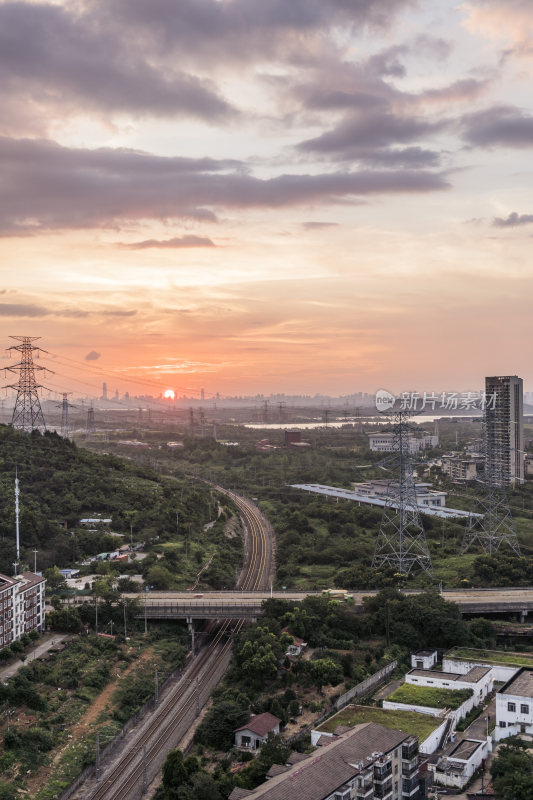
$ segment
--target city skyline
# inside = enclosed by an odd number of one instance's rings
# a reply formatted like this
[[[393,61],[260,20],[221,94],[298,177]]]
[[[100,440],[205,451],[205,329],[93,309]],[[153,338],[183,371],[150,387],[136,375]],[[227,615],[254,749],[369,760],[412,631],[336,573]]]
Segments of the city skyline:
[[[378,0],[374,2],[231,0],[50,3],[0,2],[0,23],[12,45],[3,49],[5,96],[0,143],[4,179],[0,225],[4,266],[0,305],[1,346],[9,347],[9,335],[37,335],[50,356],[41,362],[56,372],[42,382],[56,391],[91,392],[106,379],[111,391],[152,394],[172,389],[181,394],[301,394],[420,390],[440,391],[480,384],[483,375],[520,375],[533,386],[529,354],[531,275],[528,259],[533,223],[528,156],[533,145],[533,111],[528,80],[533,50],[533,10],[525,0]]]

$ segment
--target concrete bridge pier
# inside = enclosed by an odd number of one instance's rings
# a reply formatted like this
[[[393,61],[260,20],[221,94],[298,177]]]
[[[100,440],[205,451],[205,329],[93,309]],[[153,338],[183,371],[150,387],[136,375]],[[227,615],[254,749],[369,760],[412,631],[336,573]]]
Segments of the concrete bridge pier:
[[[195,638],[195,634],[194,619],[191,617],[186,617],[186,621],[189,631],[191,635],[191,651],[192,655],[196,654],[195,646],[196,646]]]

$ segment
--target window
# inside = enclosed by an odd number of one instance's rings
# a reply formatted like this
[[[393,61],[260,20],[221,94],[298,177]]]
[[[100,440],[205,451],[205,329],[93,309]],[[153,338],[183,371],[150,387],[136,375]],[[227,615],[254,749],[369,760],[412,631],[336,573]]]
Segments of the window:
[[[516,712],[516,704],[511,702],[508,702],[507,707],[508,711],[511,712]]]
[[[499,723],[499,727],[501,728],[505,728],[506,726],[506,722],[504,721],[500,721]]]
[[[525,714],[529,714],[529,706],[526,704],[521,704],[520,707],[520,713]]]

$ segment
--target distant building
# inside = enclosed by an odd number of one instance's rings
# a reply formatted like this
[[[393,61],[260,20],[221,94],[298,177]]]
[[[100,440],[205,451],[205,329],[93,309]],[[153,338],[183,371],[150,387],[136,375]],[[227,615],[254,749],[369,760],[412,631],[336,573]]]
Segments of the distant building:
[[[484,472],[485,464],[485,460],[484,456],[467,456],[456,453],[452,453],[442,457],[442,470],[448,477],[452,483],[462,484],[477,480]]]
[[[19,639],[24,633],[28,633],[33,630],[44,631],[45,623],[45,590],[46,580],[41,576],[27,571],[13,578],[0,574],[0,647],[6,647],[12,642]]]
[[[524,466],[525,476],[529,476],[533,475],[533,454],[527,454],[524,458]]]
[[[91,527],[101,525],[99,526],[107,527],[111,525],[112,519],[108,518],[94,517],[96,518],[84,518],[80,519],[79,524],[82,527]]]
[[[375,479],[362,483],[353,483],[354,491],[363,497],[384,499],[397,496],[399,492],[399,486],[398,482],[381,479]],[[419,507],[428,506],[437,507],[444,507],[446,504],[446,492],[442,491],[433,490],[430,483],[416,483],[415,486],[417,503]]]
[[[376,452],[391,452],[395,449],[394,444],[394,434],[390,433],[383,432],[368,434],[370,450]],[[431,435],[427,434],[419,437],[410,436],[408,440],[409,453],[417,453],[423,450],[437,447],[439,443],[439,438],[438,434]]]
[[[523,441],[523,380],[516,376],[485,377],[485,388],[487,403],[485,414],[486,430],[486,479],[496,486],[513,485],[524,481]]]
[[[288,430],[288,429],[284,431],[284,441],[286,448],[293,444],[301,442],[301,430]]]

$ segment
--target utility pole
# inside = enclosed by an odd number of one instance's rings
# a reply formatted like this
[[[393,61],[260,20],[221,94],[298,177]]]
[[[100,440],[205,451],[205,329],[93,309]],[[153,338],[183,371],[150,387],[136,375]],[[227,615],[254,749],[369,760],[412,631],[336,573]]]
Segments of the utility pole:
[[[38,393],[38,389],[47,388],[36,382],[35,371],[52,372],[46,368],[33,363],[33,351],[46,353],[47,351],[33,345],[32,342],[42,337],[10,336],[12,338],[22,343],[11,347],[7,351],[16,350],[21,354],[21,359],[18,363],[3,369],[13,372],[19,371],[19,378],[18,383],[4,387],[16,390],[17,394],[12,416],[11,425],[15,428],[28,432],[36,429],[44,432],[46,427]]]
[[[159,699],[159,692],[158,675],[158,671],[159,670],[155,669],[155,703],[157,706]]]
[[[32,551],[34,555],[34,573],[38,572],[37,571],[37,563],[36,558],[38,551],[39,550],[35,549]]]
[[[147,779],[147,771],[146,748],[146,744],[143,747],[143,775],[142,790],[141,794],[144,795],[147,789],[148,782]]]
[[[127,637],[127,601],[124,597],[123,609],[124,623],[124,634],[125,640]]]
[[[99,781],[100,779],[100,741],[99,734],[97,731],[96,736],[96,780]]]

